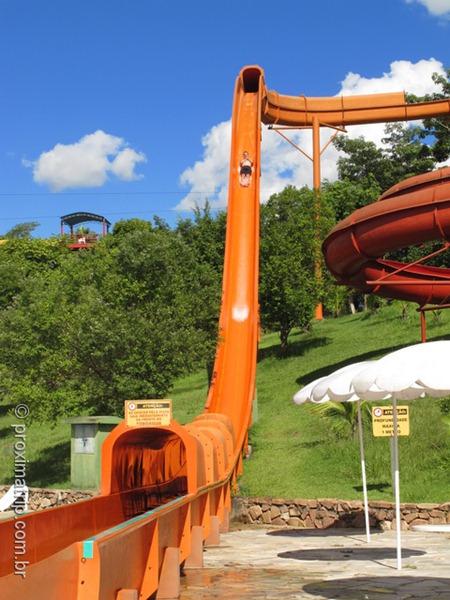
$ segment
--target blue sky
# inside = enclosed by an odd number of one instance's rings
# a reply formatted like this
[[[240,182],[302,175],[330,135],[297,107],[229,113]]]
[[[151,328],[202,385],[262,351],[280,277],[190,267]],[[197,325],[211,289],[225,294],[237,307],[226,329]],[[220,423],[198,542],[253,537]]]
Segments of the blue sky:
[[[173,224],[181,213],[175,206],[188,207],[196,196],[201,203],[208,196],[220,207],[225,191],[227,121],[230,116],[234,79],[243,65],[257,63],[265,69],[267,86],[287,94],[334,95],[343,90],[359,94],[379,82],[380,92],[398,82],[404,87],[418,85],[439,65],[450,66],[450,0],[379,0],[375,2],[320,0],[286,0],[282,3],[264,0],[191,1],[135,0],[67,0],[63,2],[31,0],[0,1],[0,234],[20,221],[39,220],[38,236],[59,232],[59,215],[78,210],[102,213],[113,221],[134,216],[148,218],[157,213]],[[293,167],[293,155],[281,154],[282,168],[276,165],[278,144],[267,141],[266,189],[272,191],[284,180],[300,184],[307,171]]]

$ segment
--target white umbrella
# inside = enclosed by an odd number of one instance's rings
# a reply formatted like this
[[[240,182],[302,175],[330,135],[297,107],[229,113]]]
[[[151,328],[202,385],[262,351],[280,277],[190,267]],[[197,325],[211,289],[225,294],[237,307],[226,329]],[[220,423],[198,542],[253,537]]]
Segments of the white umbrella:
[[[353,377],[371,366],[374,361],[365,361],[348,365],[334,372],[330,375],[316,380],[307,385],[294,395],[294,403],[301,404],[308,402],[319,404],[330,401],[339,402],[358,402],[358,426],[361,468],[363,491],[365,522],[367,542],[370,542],[370,531],[367,487],[363,438],[361,412],[361,404],[359,396],[355,393],[352,382]],[[373,399],[383,399],[386,395],[379,392],[374,392]]]
[[[301,404],[307,401],[318,403],[330,400],[343,401],[392,399],[394,428],[393,445],[394,482],[396,514],[397,552],[397,568],[401,570],[401,536],[397,420],[397,400],[409,400],[426,396],[441,397],[450,394],[450,372],[448,368],[450,353],[450,341],[438,341],[418,344],[400,349],[387,355],[379,360],[353,364],[338,370],[327,377],[323,377],[309,384],[294,396],[294,402]],[[361,458],[367,535],[370,536],[368,522],[367,493],[365,481],[365,469],[360,407],[358,402],[358,424],[360,440]]]

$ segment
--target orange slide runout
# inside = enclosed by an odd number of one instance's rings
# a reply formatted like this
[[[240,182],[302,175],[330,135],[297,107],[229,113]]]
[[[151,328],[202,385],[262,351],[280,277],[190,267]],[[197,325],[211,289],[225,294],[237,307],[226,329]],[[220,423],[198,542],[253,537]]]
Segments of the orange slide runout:
[[[407,264],[382,258],[387,253],[427,242],[441,240],[445,246],[450,237],[450,166],[428,173],[410,178],[394,186],[382,195],[378,201],[357,210],[337,225],[329,234],[323,244],[323,251],[327,266],[338,282],[368,293],[372,292],[386,297],[417,302],[421,306],[428,304],[442,304],[450,302],[450,269],[417,264]]]
[[[227,529],[231,505],[231,492],[241,471],[255,392],[258,322],[259,191],[261,122],[304,126],[320,119],[320,125],[339,125],[412,119],[450,113],[450,103],[443,101],[407,105],[403,93],[341,98],[315,98],[284,96],[266,89],[263,70],[257,66],[249,66],[242,69],[236,81],[233,105],[229,189],[222,297],[218,342],[212,380],[204,412],[184,427],[173,421],[166,427],[128,427],[124,421],[114,429],[102,446],[102,493],[93,499],[29,514],[0,522],[0,600],[146,600],[150,598],[176,598],[179,592],[180,568],[202,567],[203,545],[219,543],[220,532]],[[333,267],[343,279],[361,272],[362,257],[348,246],[355,231],[341,226],[335,229],[327,242]],[[450,228],[444,201],[439,204],[437,191],[432,193],[439,220],[431,227],[434,233],[443,226],[443,237]],[[380,254],[362,244],[363,252],[374,252],[375,265],[381,264]],[[357,229],[358,241],[363,242],[362,229]],[[443,176],[440,186],[448,188],[448,183]],[[388,206],[392,200],[385,199],[379,205]]]

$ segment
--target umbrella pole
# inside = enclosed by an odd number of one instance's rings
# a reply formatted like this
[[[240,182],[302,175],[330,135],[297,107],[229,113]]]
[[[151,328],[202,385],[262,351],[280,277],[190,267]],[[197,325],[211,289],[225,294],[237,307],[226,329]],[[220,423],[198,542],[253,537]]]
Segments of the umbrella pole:
[[[362,425],[361,410],[361,400],[358,400],[357,404],[358,422],[358,426],[360,449],[361,468],[363,489],[364,506],[365,520],[366,534],[367,542],[370,543],[370,528],[369,515],[368,502],[367,485],[366,476],[365,461],[364,446]]]
[[[397,554],[397,569],[402,570],[401,543],[401,528],[400,505],[399,473],[398,443],[397,418],[397,402],[395,396],[393,398],[393,417],[394,439],[394,443],[393,447],[394,451],[394,478],[395,500],[396,528]]]
[[[390,443],[390,448],[391,468],[391,481],[392,491],[395,492],[395,475],[394,454],[395,454],[394,447],[394,437],[391,436],[389,439]]]

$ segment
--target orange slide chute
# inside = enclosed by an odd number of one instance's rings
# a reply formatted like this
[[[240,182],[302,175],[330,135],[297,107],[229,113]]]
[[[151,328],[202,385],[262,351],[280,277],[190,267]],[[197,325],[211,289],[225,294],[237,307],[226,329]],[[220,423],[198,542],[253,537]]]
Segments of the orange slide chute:
[[[187,567],[202,567],[204,544],[218,544],[220,532],[227,529],[231,503],[231,491],[241,471],[255,392],[258,322],[259,195],[261,122],[301,126],[320,121],[320,125],[343,125],[419,118],[450,113],[448,100],[407,106],[403,93],[344,98],[315,98],[284,96],[265,88],[263,69],[257,66],[249,66],[242,69],[236,81],[233,106],[227,225],[219,335],[212,380],[204,411],[184,427],[173,420],[169,426],[129,427],[124,421],[114,429],[102,446],[102,494],[90,500],[21,516],[0,522],[0,599],[5,600],[146,600],[157,591],[157,598],[173,598],[178,596],[181,564]],[[325,252],[330,265],[341,279],[360,277],[367,260],[384,269],[379,248],[389,243],[386,235],[376,238],[370,231],[383,231],[389,211],[371,219],[365,212],[360,223],[338,226],[326,241]],[[442,238],[450,231],[450,212],[438,190],[448,190],[449,184],[444,170],[439,185],[419,180],[417,209],[400,210],[403,190],[390,191],[399,198],[383,199],[379,206],[395,206],[389,229],[400,239],[394,223],[404,214],[406,224],[424,211],[429,216],[418,221],[428,234],[410,226],[404,241],[431,239],[442,229]],[[434,190],[425,197],[427,187]]]
[[[300,126],[311,126],[315,117],[324,125],[340,126],[421,119],[443,115],[448,115],[450,111],[450,99],[417,103],[407,103],[404,92],[378,94],[315,98],[300,96],[292,96],[282,95],[273,91],[266,91],[263,97],[262,106],[262,119],[264,123],[269,124]]]
[[[450,269],[418,264],[407,264],[382,258],[387,253],[431,241],[441,241],[445,245],[450,238],[450,166],[423,175],[412,177],[394,186],[382,195],[379,200],[354,212],[335,227],[324,241],[323,248],[326,264],[338,282],[361,290],[367,293],[372,292],[382,296],[416,302],[421,306],[428,304],[442,304],[450,302]]]

